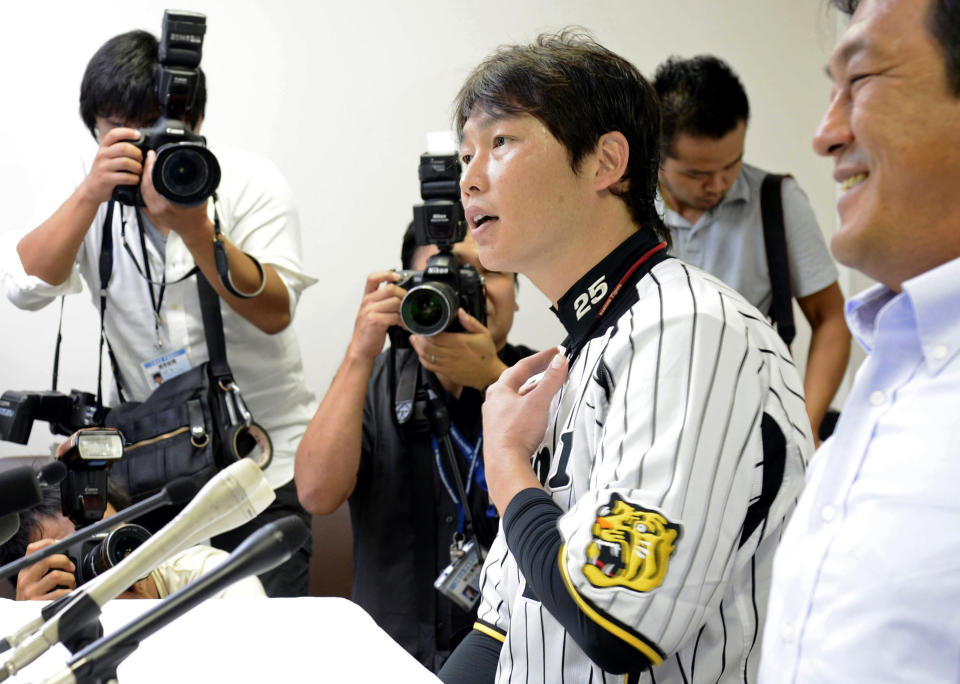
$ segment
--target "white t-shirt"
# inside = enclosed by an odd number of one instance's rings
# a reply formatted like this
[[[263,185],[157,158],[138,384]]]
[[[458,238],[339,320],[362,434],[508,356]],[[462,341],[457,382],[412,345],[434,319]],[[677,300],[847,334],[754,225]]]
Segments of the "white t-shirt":
[[[175,555],[156,568],[151,574],[161,599],[185,587],[214,569],[230,556],[227,552],[205,545],[194,545]],[[236,582],[211,598],[266,598],[266,594],[261,583],[256,576],[249,576]]]

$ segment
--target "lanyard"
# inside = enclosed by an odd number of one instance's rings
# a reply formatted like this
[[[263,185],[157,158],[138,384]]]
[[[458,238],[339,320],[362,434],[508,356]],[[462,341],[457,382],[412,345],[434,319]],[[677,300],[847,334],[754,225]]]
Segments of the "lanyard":
[[[477,440],[476,444],[472,448],[451,421],[450,430],[453,441],[462,455],[470,464],[467,476],[467,482],[465,488],[467,496],[469,495],[479,459],[482,441],[482,434]],[[469,505],[468,501],[461,502],[449,481],[443,466],[443,462],[436,436],[431,436],[431,442],[440,479],[456,508],[458,516],[458,534],[463,534],[465,518],[464,507]]]
[[[121,229],[120,236],[124,247],[131,259],[137,272],[146,282],[154,315],[154,322],[157,348],[162,347],[162,339],[160,333],[160,329],[163,323],[160,313],[167,284],[165,270],[162,274],[160,282],[153,280],[148,258],[143,217],[139,205],[136,205],[135,210],[140,236],[141,253],[143,260],[143,269],[139,264],[126,238],[126,218],[121,207]],[[199,271],[199,266],[194,266],[191,270],[171,284],[182,282]],[[216,198],[214,196],[214,213],[217,218]],[[158,294],[154,294],[153,285],[158,286]]]
[[[145,280],[154,314],[154,323],[156,339],[156,348],[162,348],[162,339],[160,333],[162,322],[160,312],[166,287],[165,268],[159,282],[153,281],[149,263],[143,218],[139,206],[135,205],[135,212],[138,224],[143,264],[142,271],[135,257],[126,240],[125,231],[126,221],[121,210],[121,238],[125,248],[132,260],[137,271]],[[159,285],[157,294],[155,296],[153,285]]]

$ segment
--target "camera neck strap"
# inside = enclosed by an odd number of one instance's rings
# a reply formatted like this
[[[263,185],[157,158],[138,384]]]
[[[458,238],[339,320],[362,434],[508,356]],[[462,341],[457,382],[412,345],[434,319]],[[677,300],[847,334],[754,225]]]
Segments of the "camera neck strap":
[[[217,209],[217,196],[215,192],[213,196],[214,208],[214,252],[215,262],[220,282],[231,295],[243,299],[251,299],[257,297],[264,291],[267,281],[266,274],[262,265],[256,258],[245,252],[242,253],[252,261],[258,270],[261,282],[257,289],[251,293],[245,293],[237,289],[232,279],[229,266],[229,259],[227,254],[223,235],[221,230],[219,216]]]
[[[99,264],[100,289],[99,296],[100,335],[98,359],[97,404],[98,412],[103,406],[102,379],[102,368],[103,348],[106,343],[111,364],[120,399],[124,400],[122,388],[120,384],[118,365],[112,349],[106,339],[104,326],[108,287],[114,261],[112,230],[115,201],[111,200],[108,205],[102,232],[101,249]],[[56,356],[59,357],[59,338]]]
[[[458,522],[458,530],[453,541],[459,545],[467,536],[473,540],[481,559],[485,556],[477,534],[467,493],[458,465],[451,436],[455,429],[450,418],[449,410],[443,397],[443,391],[435,374],[425,369],[420,365],[421,382],[427,391],[427,412],[431,430],[435,456],[441,477],[458,510],[458,516],[463,516],[463,530]],[[471,478],[476,459],[479,455],[481,443],[478,439],[472,455],[473,463],[470,470]],[[449,488],[449,483],[444,476],[443,460],[446,460],[450,478],[453,482],[454,488]],[[457,505],[457,497],[462,504]]]
[[[143,268],[139,263],[126,239],[126,219],[121,211],[121,240],[138,273],[147,283],[152,306],[154,311],[158,347],[162,345],[159,332],[162,321],[160,314],[164,292],[167,284],[165,272],[161,274],[160,280],[154,280],[151,272],[147,255],[145,228],[146,224],[139,205],[134,205],[139,231]],[[227,254],[219,216],[217,193],[213,193],[211,197],[214,211],[214,254],[216,267],[219,279],[224,288],[232,295],[244,299],[250,299],[260,295],[266,287],[266,274],[261,263],[249,253],[243,252],[246,257],[250,259],[258,270],[261,282],[257,289],[250,293],[245,293],[237,289],[230,272],[229,259]],[[175,284],[187,279],[200,269],[197,265],[170,285]],[[159,287],[158,294],[154,295],[153,286]]]

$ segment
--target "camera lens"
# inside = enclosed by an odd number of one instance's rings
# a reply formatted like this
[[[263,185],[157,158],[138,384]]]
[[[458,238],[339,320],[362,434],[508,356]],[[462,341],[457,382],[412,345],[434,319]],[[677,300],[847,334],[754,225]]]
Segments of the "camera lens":
[[[453,320],[459,306],[457,292],[449,285],[442,282],[428,282],[410,289],[401,303],[401,318],[405,326],[413,333],[425,336],[435,335],[446,329]]]
[[[209,174],[203,159],[192,150],[185,150],[181,149],[173,152],[167,159],[162,171],[162,176],[165,186],[173,192],[179,195],[191,195],[195,193],[205,185]]]
[[[138,525],[126,524],[109,532],[102,541],[87,552],[84,556],[77,570],[78,585],[86,582],[118,564],[150,537],[150,533],[144,528]]]
[[[215,157],[210,150],[203,146],[192,142],[181,142],[161,146],[158,151],[153,174],[153,179],[156,190],[172,203],[183,206],[194,206],[201,203],[211,196],[218,186],[220,179],[220,167]]]

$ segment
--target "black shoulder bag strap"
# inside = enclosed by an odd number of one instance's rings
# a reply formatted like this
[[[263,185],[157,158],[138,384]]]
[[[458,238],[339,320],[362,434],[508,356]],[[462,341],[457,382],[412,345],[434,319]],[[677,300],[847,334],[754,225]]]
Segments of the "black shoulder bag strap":
[[[772,293],[772,300],[769,314],[785,344],[789,347],[795,336],[796,330],[793,317],[792,294],[781,192],[781,184],[786,175],[767,174],[762,182],[761,189],[761,214],[765,246]]]
[[[108,287],[112,272],[114,260],[112,230],[113,232],[113,216],[116,200],[110,199],[102,229],[101,249],[99,258],[100,298],[99,308],[100,318],[100,340],[98,360],[97,408],[99,412],[103,407],[102,382],[102,357],[104,344],[106,344],[120,402],[126,401],[123,392],[118,365],[114,354],[105,334],[104,326]],[[59,337],[56,356],[59,357]]]
[[[224,333],[220,305],[220,298],[202,272],[198,269],[196,275],[198,292],[212,378],[221,383],[221,387],[225,389],[226,385],[233,382],[232,372],[227,362]]]
[[[437,619],[438,595],[433,584],[437,576],[436,542],[438,535],[434,499],[434,464],[429,441],[430,431],[415,434],[408,423],[415,412],[416,397],[410,403],[408,419],[397,425],[411,457],[410,467],[413,480],[411,484],[414,493],[413,520],[415,525],[414,542],[416,549],[414,556],[414,591],[417,609],[416,613],[419,626],[418,643],[421,652],[430,652],[436,648],[436,638],[428,639],[428,635],[434,634]],[[409,383],[412,374],[413,387],[410,392],[416,392],[419,379],[420,364],[417,355],[411,351],[405,359],[406,379],[403,384]],[[395,405],[394,420],[399,421]]]

